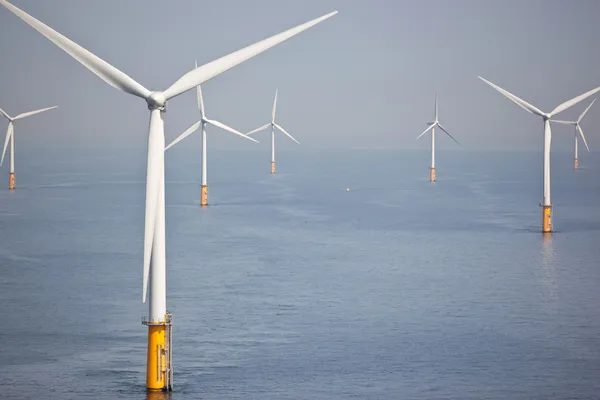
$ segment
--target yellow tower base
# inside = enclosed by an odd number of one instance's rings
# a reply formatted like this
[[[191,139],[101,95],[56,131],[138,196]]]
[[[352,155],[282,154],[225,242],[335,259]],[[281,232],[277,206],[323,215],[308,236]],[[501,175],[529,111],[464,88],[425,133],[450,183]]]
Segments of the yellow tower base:
[[[208,186],[206,185],[202,185],[201,188],[201,206],[204,207],[208,205]]]
[[[430,168],[430,182],[436,182],[436,177],[435,168]]]
[[[552,218],[552,206],[550,205],[542,205],[543,210],[542,231],[544,233],[549,233],[553,231]]]
[[[579,162],[578,164],[578,160],[576,157],[574,160],[574,169],[577,170],[578,168]]]
[[[142,321],[148,328],[147,372],[146,379],[146,389],[153,391],[168,391],[172,390],[172,363],[171,346],[172,342],[171,325],[171,314],[165,315],[165,322],[156,322]]]
[[[271,162],[271,174],[275,174],[276,173],[276,169],[275,162]]]
[[[10,190],[14,190],[15,188],[15,173],[9,173],[9,188]]]

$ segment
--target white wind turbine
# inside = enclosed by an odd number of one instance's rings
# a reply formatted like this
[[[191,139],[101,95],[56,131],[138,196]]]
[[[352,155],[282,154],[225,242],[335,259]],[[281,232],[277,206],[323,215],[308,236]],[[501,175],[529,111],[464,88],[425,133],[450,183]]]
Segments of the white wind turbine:
[[[553,231],[552,216],[552,205],[550,195],[550,162],[551,132],[550,121],[552,117],[576,104],[600,90],[600,86],[596,88],[563,103],[558,106],[550,113],[546,113],[542,111],[507,91],[481,77],[478,78],[483,81],[510,99],[526,111],[543,118],[544,124],[544,168],[543,201],[541,205],[543,209],[542,230],[543,233],[549,233]]]
[[[206,126],[208,124],[222,129],[252,141],[259,143],[255,139],[251,138],[236,130],[218,121],[212,120],[207,118],[205,112],[201,88],[200,84],[197,88],[197,97],[198,105],[201,115],[201,120],[190,127],[182,134],[170,143],[165,149],[165,151],[196,131],[201,125],[202,137],[202,172],[201,195],[201,206],[206,206],[208,203],[207,167],[207,149]],[[197,63],[196,64],[196,68],[198,68]]]
[[[574,134],[575,138],[574,155],[574,169],[577,170],[579,165],[578,160],[578,132],[581,137],[585,145],[588,152],[590,151],[582,129],[580,123],[583,118],[596,100],[595,98],[579,117],[577,121],[550,120],[557,123],[571,125],[575,126],[575,130]]]
[[[275,128],[278,129],[295,142],[299,144],[299,142],[293,137],[282,127],[275,122],[276,107],[277,105],[278,89],[276,92],[273,105],[271,122],[268,123],[254,130],[247,133],[248,136],[252,134],[263,130],[271,127],[271,139],[272,137],[271,146],[271,174],[275,174],[276,169],[275,164]]]
[[[172,382],[171,356],[170,316],[166,309],[165,214],[164,155],[165,144],[163,115],[166,110],[167,101],[195,87],[311,27],[327,19],[338,12],[333,12],[300,25],[256,43],[206,64],[185,74],[164,91],[152,91],[146,88],[127,75],[90,52],[5,0],[0,0],[0,4],[4,6],[110,85],[125,92],[144,99],[150,111],[146,189],[143,276],[143,299],[145,303],[148,281],[150,288],[148,330],[147,388],[153,390],[170,389]]]
[[[3,161],[9,142],[10,142],[10,160],[9,183],[9,189],[14,191],[16,182],[15,179],[15,172],[14,161],[15,157],[14,130],[14,122],[21,119],[41,113],[58,107],[59,106],[54,106],[48,108],[32,111],[20,114],[14,117],[10,117],[7,113],[0,109],[0,114],[7,118],[9,122],[3,151],[1,160],[0,161],[0,166],[2,165]]]
[[[431,157],[430,178],[430,182],[436,182],[435,163],[435,127],[437,126],[453,140],[460,145],[460,144],[440,123],[438,119],[438,97],[436,92],[435,105],[435,120],[431,122],[427,122],[428,128],[421,134],[416,138],[418,139],[430,130],[431,130]]]

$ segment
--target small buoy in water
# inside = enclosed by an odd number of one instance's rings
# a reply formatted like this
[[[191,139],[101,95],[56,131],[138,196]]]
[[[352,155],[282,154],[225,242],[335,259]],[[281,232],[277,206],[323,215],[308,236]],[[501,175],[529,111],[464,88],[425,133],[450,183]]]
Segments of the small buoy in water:
[[[350,190],[350,188],[346,188],[346,192],[349,192]]]

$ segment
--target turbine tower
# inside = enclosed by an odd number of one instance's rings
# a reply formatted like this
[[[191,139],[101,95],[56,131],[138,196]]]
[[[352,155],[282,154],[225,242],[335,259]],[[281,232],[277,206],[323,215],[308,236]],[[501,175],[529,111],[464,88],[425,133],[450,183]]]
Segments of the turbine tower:
[[[207,164],[207,149],[206,126],[207,124],[215,126],[254,142],[259,143],[255,139],[251,138],[228,126],[218,121],[208,119],[205,114],[204,105],[201,88],[200,84],[197,88],[197,97],[198,105],[201,115],[201,120],[190,127],[182,134],[170,143],[165,149],[165,151],[196,131],[201,125],[202,131],[202,169],[201,198],[200,203],[202,207],[206,207],[208,203]]]
[[[553,231],[552,214],[552,206],[550,194],[550,162],[551,132],[550,121],[553,116],[567,109],[599,91],[600,87],[596,88],[563,103],[558,106],[550,113],[546,113],[505,90],[481,77],[478,78],[483,81],[514,102],[528,112],[541,117],[544,123],[544,159],[543,163],[544,177],[543,188],[542,215],[542,233],[550,233]]]
[[[282,132],[291,139],[298,144],[300,143],[293,137],[282,127],[275,122],[276,108],[277,104],[278,90],[276,90],[273,106],[272,113],[272,117],[271,122],[268,123],[246,134],[249,135],[263,130],[271,127],[271,174],[275,174],[276,170],[275,161],[275,128],[279,129]]]
[[[14,130],[14,122],[21,119],[41,113],[58,107],[59,106],[55,106],[47,108],[41,109],[20,114],[14,117],[10,117],[7,113],[0,109],[0,114],[7,118],[9,122],[3,151],[2,156],[0,162],[0,166],[2,165],[3,161],[9,142],[10,142],[10,159],[9,182],[9,189],[14,191],[16,183],[15,171],[14,162],[15,157]]]
[[[435,127],[437,126],[453,140],[460,145],[460,144],[440,123],[438,119],[438,97],[436,92],[435,105],[435,120],[431,122],[427,122],[428,128],[421,134],[417,138],[417,140],[431,129],[431,157],[430,178],[430,182],[436,182],[435,161]]]
[[[581,137],[585,145],[588,152],[590,151],[582,129],[580,123],[584,116],[594,103],[596,100],[595,98],[579,117],[577,121],[550,120],[557,123],[571,125],[575,126],[575,130],[574,135],[575,139],[574,154],[574,170],[577,170],[579,165],[578,158],[578,132]]]
[[[192,89],[237,65],[321,22],[337,13],[333,12],[300,25],[222,57],[193,70],[185,74],[164,91],[152,91],[143,86],[127,75],[90,52],[5,0],[0,0],[1,4],[110,85],[125,92],[141,98],[145,101],[150,112],[150,119],[148,133],[148,155],[146,184],[143,276],[143,302],[145,302],[148,286],[150,290],[149,303],[149,316],[144,321],[148,328],[148,334],[146,387],[150,390],[170,390],[172,386],[172,356],[171,316],[166,309],[166,277],[164,151],[165,145],[163,116],[166,111],[167,101]]]

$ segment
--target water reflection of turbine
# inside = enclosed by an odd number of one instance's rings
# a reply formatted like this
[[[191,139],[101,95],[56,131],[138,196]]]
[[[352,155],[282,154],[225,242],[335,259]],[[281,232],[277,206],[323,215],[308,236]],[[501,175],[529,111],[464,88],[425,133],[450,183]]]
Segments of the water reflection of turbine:
[[[541,249],[541,272],[542,274],[540,278],[542,284],[544,288],[546,300],[547,302],[552,301],[556,298],[556,293],[558,286],[556,277],[555,260],[555,252],[552,235],[548,233],[542,236]]]
[[[146,395],[146,400],[170,400],[171,398],[170,394],[169,392],[155,391],[148,391]]]

